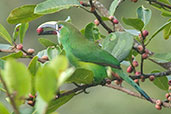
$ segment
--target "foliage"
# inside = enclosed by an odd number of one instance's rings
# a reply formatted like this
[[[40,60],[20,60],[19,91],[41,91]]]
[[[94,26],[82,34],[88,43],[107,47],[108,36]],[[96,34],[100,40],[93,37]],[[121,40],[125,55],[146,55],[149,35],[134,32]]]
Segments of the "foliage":
[[[89,87],[98,85],[100,84],[94,84],[94,76],[93,72],[87,69],[81,68],[76,68],[71,65],[68,60],[63,49],[63,46],[58,42],[54,42],[45,38],[38,38],[39,42],[46,48],[40,51],[35,55],[32,53],[23,49],[18,49],[16,44],[19,37],[19,43],[23,44],[24,39],[28,29],[29,29],[29,23],[34,20],[42,16],[60,11],[66,9],[68,10],[73,7],[82,8],[86,5],[76,0],[47,0],[38,4],[28,5],[24,5],[19,7],[12,10],[7,19],[8,23],[12,24],[16,24],[12,35],[10,35],[6,29],[0,23],[0,37],[6,40],[8,44],[0,44],[0,52],[9,52],[8,55],[1,56],[0,61],[0,76],[2,85],[4,86],[0,91],[4,90],[8,94],[14,97],[10,98],[9,95],[10,100],[9,104],[13,105],[13,110],[15,114],[27,114],[49,114],[56,111],[59,107],[66,103],[70,100],[75,96],[82,92],[86,92],[85,89]],[[128,64],[134,67],[132,56],[136,57],[137,55],[141,55],[142,59],[144,54],[146,50],[139,51],[135,46],[135,42],[137,42],[145,48],[151,41],[159,32],[163,31],[163,38],[167,40],[171,34],[171,19],[156,30],[151,37],[147,37],[143,35],[143,32],[150,21],[152,15],[152,11],[148,8],[143,7],[145,6],[140,6],[137,10],[137,17],[129,18],[123,17],[122,20],[124,24],[133,28],[134,29],[125,29],[122,31],[120,31],[115,28],[117,23],[114,22],[115,16],[112,20],[107,17],[103,16],[99,17],[102,22],[112,22],[113,29],[112,32],[107,35],[102,35],[99,29],[98,24],[90,22],[81,30],[82,35],[93,43],[94,43],[102,49],[105,50],[116,58],[120,62],[122,62],[122,65],[128,66]],[[150,60],[158,64],[168,70],[170,69],[171,61],[171,53],[156,53],[152,54],[148,53]],[[156,79],[153,83],[159,88],[168,92],[169,85],[168,83],[169,79],[165,76]],[[171,17],[170,9],[161,7],[160,5],[154,2],[152,6],[161,11],[163,16],[167,17]],[[120,0],[114,0],[111,4],[108,15],[114,16],[116,10],[120,3]],[[74,83],[78,88],[71,90],[66,89],[61,91],[61,86],[68,83],[70,84]],[[0,102],[0,113],[6,114],[10,114],[10,111]],[[16,61],[20,58],[31,58],[29,65],[26,65],[18,61]],[[109,74],[108,78],[112,80],[116,80],[116,77],[111,79],[111,72],[109,68],[108,70]],[[170,5],[171,3],[166,0],[160,0],[160,2]],[[64,21],[72,23],[72,20],[69,18]],[[154,70],[152,74],[162,72]],[[31,105],[32,107],[28,106],[27,104]],[[135,67],[133,71],[136,71]],[[143,74],[142,70],[141,72],[142,76]],[[138,35],[142,35],[139,37]]]

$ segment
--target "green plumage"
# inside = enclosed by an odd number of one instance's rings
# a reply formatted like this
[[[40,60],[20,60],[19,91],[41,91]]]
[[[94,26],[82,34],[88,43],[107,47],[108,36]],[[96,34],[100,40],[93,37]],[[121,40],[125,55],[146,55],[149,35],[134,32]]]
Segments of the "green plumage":
[[[128,83],[131,85],[144,96],[147,100],[151,101],[150,97],[126,74],[124,73],[120,67],[120,64],[118,60],[109,53],[93,43],[84,37],[72,24],[65,22],[58,22],[59,25],[62,25],[62,29],[60,30],[59,39],[64,48],[64,49],[69,60],[72,65],[90,70],[94,73],[94,79],[96,83],[100,83],[106,76],[107,78],[106,67],[107,66],[109,66],[113,68],[111,69],[115,72],[123,79]]]

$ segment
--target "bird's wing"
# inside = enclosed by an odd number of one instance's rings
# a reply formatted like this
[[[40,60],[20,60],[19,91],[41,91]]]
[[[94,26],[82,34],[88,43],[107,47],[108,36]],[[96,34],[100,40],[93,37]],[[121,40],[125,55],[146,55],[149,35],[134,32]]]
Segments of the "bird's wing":
[[[93,43],[94,42],[90,42],[88,41],[87,43],[87,40],[84,40],[84,42],[78,44],[76,47],[72,48],[72,53],[78,58],[82,61],[86,62],[90,62],[105,66],[110,66],[114,68],[120,68],[120,62],[114,57],[109,53],[106,51],[102,49],[98,46]]]

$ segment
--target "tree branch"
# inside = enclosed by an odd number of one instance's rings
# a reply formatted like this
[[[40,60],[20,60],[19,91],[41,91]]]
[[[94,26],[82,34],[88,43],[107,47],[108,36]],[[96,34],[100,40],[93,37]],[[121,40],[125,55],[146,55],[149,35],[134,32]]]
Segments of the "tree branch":
[[[160,5],[163,9],[164,7],[170,9],[171,9],[171,5],[166,4],[161,2],[159,2],[156,0],[145,0],[147,1],[151,4],[154,3]]]
[[[0,79],[3,85],[5,90],[6,90],[7,96],[8,96],[10,100],[15,113],[15,114],[19,114],[19,112],[17,108],[16,104],[13,98],[14,97],[11,97],[10,93],[6,84],[2,77],[1,72],[0,73]]]
[[[106,87],[112,88],[123,92],[128,94],[129,95],[139,98],[144,100],[146,99],[139,94],[130,90],[120,86],[116,85],[109,84],[111,85],[106,85]],[[165,108],[170,108],[171,106],[171,104],[166,102],[162,102],[162,106],[167,107]],[[152,103],[155,104],[156,104],[156,102],[157,100],[153,98],[150,99],[152,99]]]

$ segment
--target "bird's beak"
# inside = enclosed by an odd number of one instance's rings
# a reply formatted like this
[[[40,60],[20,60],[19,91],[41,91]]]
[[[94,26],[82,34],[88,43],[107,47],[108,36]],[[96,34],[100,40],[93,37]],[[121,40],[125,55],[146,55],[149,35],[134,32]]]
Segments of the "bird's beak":
[[[37,33],[40,35],[56,35],[58,32],[58,28],[59,30],[58,25],[56,21],[49,21],[51,22],[46,22],[40,25],[37,29]],[[44,28],[51,28],[55,30],[45,31],[44,32]]]

